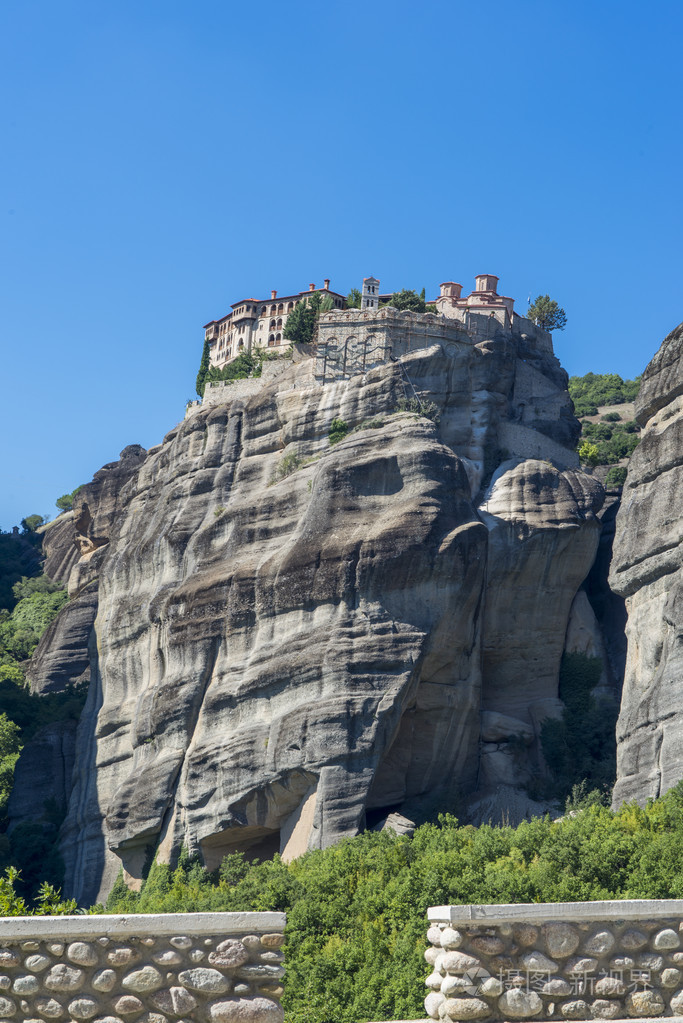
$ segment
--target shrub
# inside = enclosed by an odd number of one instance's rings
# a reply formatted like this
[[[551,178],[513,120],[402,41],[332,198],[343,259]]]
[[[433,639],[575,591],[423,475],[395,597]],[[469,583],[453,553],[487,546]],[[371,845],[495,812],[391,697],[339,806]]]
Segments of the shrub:
[[[605,479],[605,487],[622,487],[625,482],[627,474],[627,467],[615,465],[609,469]]]
[[[328,433],[330,445],[334,445],[345,438],[349,431],[349,426],[345,421],[339,418],[335,418],[332,422]]]
[[[395,412],[407,412],[427,418],[438,425],[440,418],[440,411],[438,406],[431,400],[424,401],[416,397],[409,399],[405,398],[398,400],[396,407]]]
[[[280,481],[298,470],[303,464],[302,459],[294,452],[284,456],[275,469],[271,480],[271,484]]]
[[[616,412],[610,412],[612,413],[607,413],[602,416],[602,422],[617,422],[621,421],[621,415]]]

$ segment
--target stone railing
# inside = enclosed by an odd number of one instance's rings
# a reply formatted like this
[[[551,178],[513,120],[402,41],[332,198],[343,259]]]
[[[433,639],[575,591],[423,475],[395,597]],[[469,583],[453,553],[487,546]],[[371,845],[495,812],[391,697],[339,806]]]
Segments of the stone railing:
[[[447,1020],[551,1020],[616,1019],[683,1015],[683,900],[635,900],[561,904],[445,906],[429,909],[428,948],[424,956],[433,970],[426,983],[431,990],[424,1003],[430,1018]]]
[[[284,939],[285,914],[265,913],[211,913],[119,916],[23,917],[0,919],[0,1017],[5,1020],[47,1023],[52,1020],[92,1021],[98,1023],[167,1023],[169,1017],[211,1023],[282,1023],[284,1016],[279,1000],[282,994],[283,958],[280,950]]]

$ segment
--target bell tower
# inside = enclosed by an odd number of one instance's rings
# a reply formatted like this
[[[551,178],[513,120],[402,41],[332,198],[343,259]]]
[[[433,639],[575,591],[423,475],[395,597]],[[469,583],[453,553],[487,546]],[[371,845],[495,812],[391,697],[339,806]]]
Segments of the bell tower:
[[[361,305],[361,309],[377,309],[379,305],[379,287],[380,281],[371,276],[363,279]]]

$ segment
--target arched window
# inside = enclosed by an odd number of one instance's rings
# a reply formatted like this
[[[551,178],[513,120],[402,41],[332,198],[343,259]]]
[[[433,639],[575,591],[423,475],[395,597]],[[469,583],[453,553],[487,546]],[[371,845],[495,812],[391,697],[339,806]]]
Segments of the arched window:
[[[282,313],[284,310],[284,304],[282,303],[281,302],[278,306],[278,313]]]
[[[263,306],[261,310],[260,315],[263,316],[267,315],[267,306]]]
[[[240,340],[238,344],[238,348],[240,349],[244,347],[244,341],[242,340]]]
[[[294,306],[294,303],[290,301],[288,304],[287,309],[287,311],[288,313],[293,310]]]
[[[276,343],[280,343],[281,341],[281,335],[279,332],[276,336]]]
[[[269,327],[271,330],[276,328],[276,321],[275,319],[271,319]]]
[[[272,304],[270,309],[271,315],[276,314],[277,310],[277,306],[276,304]]]
[[[275,343],[275,336],[272,334],[270,334],[268,340],[268,346],[273,346]]]
[[[283,322],[282,318],[279,318],[277,321],[277,328],[280,329],[282,328]]]

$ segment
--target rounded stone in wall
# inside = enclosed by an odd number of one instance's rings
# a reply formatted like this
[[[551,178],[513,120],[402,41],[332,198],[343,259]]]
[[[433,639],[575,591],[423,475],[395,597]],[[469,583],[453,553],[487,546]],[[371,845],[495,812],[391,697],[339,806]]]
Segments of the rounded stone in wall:
[[[207,994],[222,994],[228,991],[230,986],[229,980],[217,970],[201,967],[181,972],[178,977],[180,984],[192,990]]]
[[[574,953],[580,944],[580,935],[576,928],[567,923],[557,922],[548,924],[543,927],[543,933],[549,953],[554,958],[566,958]]]
[[[627,988],[623,981],[615,977],[603,977],[595,984],[595,993],[600,996],[621,996],[626,994]]]
[[[15,1015],[17,1011],[16,1003],[11,999],[4,996],[0,996],[0,1015],[4,1017],[10,1017]]]
[[[680,939],[678,934],[671,928],[667,928],[656,934],[653,941],[653,947],[659,951],[672,951],[680,948]]]
[[[256,951],[260,950],[262,939],[256,935],[246,935],[239,940],[251,951]],[[271,939],[275,937],[282,937],[279,935],[264,935],[263,938]]]
[[[427,934],[427,941],[434,945],[440,946],[441,942],[441,929],[437,924],[432,924],[429,928]]]
[[[67,949],[67,958],[78,965],[83,966],[93,966],[97,964],[98,960],[98,955],[95,949],[92,945],[85,942],[74,942],[69,945]]]
[[[440,934],[440,942],[442,949],[451,950],[459,948],[463,941],[463,936],[460,931],[450,927],[446,927]]]
[[[69,1013],[77,1020],[89,1020],[96,1015],[99,1010],[98,1003],[91,998],[85,997],[80,997],[71,1001],[68,1006]]]
[[[674,988],[680,983],[681,977],[681,971],[676,968],[668,968],[663,970],[660,977],[660,981],[663,987],[668,988]]]
[[[425,983],[426,986],[434,990],[440,990],[443,980],[443,975],[439,972],[435,971],[426,978]]]
[[[84,975],[83,970],[62,964],[55,964],[45,977],[44,984],[47,989],[52,991],[69,993],[78,991],[82,986],[84,982]]]
[[[169,989],[164,989],[156,993],[151,999],[152,1003],[163,1012],[177,1016],[181,1016],[186,1013],[191,1013],[197,1006],[197,1001],[193,995],[183,987],[174,986]]]
[[[576,1020],[583,1020],[589,1018],[590,1012],[588,1005],[583,999],[577,999],[563,1004],[560,1009],[562,1015],[565,1019]]]
[[[250,953],[241,941],[233,939],[228,939],[223,941],[217,946],[216,950],[210,953],[208,959],[211,964],[229,968],[236,968],[241,966],[248,962]]]
[[[61,1017],[65,1013],[62,1004],[57,1000],[53,998],[38,998],[35,1003],[35,1007],[40,1014],[50,1019]]]
[[[51,965],[51,959],[44,955],[39,954],[35,954],[27,957],[24,963],[26,969],[34,973],[38,973],[43,971]]]
[[[593,973],[597,970],[598,962],[596,958],[581,956],[577,956],[569,960],[565,965],[566,971],[570,973]]]
[[[673,1014],[678,1015],[683,1015],[683,988],[674,994],[671,999],[671,1003],[670,1003]]]
[[[12,982],[10,977],[7,975],[0,975],[0,991],[7,990],[11,987]]]
[[[604,930],[595,933],[585,942],[583,950],[590,955],[601,956],[606,955],[611,953],[616,943],[614,936],[610,931]]]
[[[95,974],[91,982],[93,988],[100,992],[108,992],[112,990],[116,982],[116,973],[110,969],[102,969]]]
[[[512,933],[514,942],[523,947],[531,947],[537,942],[538,936],[538,930],[534,925],[522,923],[514,926]]]
[[[424,959],[430,966],[434,966],[438,957],[440,954],[439,949],[433,946],[429,946],[424,953]]]
[[[138,1015],[144,1008],[142,1001],[134,995],[122,995],[114,1003],[114,1008],[116,1012],[123,1016],[130,1015]]]
[[[209,1007],[209,1017],[212,1023],[284,1023],[284,1011],[279,1003],[262,997],[257,997],[253,999],[243,999],[235,998],[211,1003]]]
[[[157,968],[150,966],[146,966],[141,969],[133,972],[125,976],[121,982],[123,987],[137,994],[142,993],[147,993],[155,991],[163,985],[163,979]]]
[[[513,1019],[522,1019],[538,1015],[542,1011],[543,1005],[542,1000],[536,992],[528,992],[521,988],[512,988],[504,993],[498,1000],[499,1009],[505,1018],[509,1016]]]
[[[439,1007],[444,1003],[445,999],[443,995],[436,992],[432,992],[425,998],[424,1003],[425,1011],[430,1018],[437,1020],[439,1019]]]
[[[204,960],[206,954],[203,950],[199,949],[193,949],[190,953],[190,960],[194,963],[198,963]]]
[[[470,943],[476,952],[483,955],[496,955],[504,951],[505,946],[504,942],[498,937],[493,935],[480,935],[471,939]]]
[[[593,1018],[599,1019],[612,1020],[622,1018],[624,1010],[621,1002],[604,999],[597,999],[590,1005],[590,1011]]]
[[[626,999],[626,1008],[629,1016],[638,1017],[647,1017],[660,1016],[664,1013],[665,1005],[664,1000],[658,992],[653,990],[631,992]]]
[[[444,954],[441,963],[441,968],[447,972],[464,972],[470,969],[478,967],[481,965],[479,960],[462,952],[452,951]]]
[[[155,954],[151,957],[155,963],[162,966],[169,967],[180,965],[183,961],[182,957],[176,950],[166,950]]]
[[[561,978],[552,978],[544,984],[541,990],[541,994],[550,995],[556,997],[562,997],[571,993],[572,988],[568,981]]]
[[[524,968],[531,972],[537,972],[549,974],[554,973],[559,969],[558,965],[536,949],[520,956],[520,961]]]
[[[0,948],[0,967],[7,968],[18,966],[20,963],[20,956],[15,952],[6,948]]]
[[[140,957],[140,953],[128,947],[118,947],[111,950],[107,953],[107,959],[110,964],[116,966],[124,966],[136,962]]]
[[[16,978],[13,983],[12,988],[14,993],[24,996],[34,994],[40,990],[40,981],[35,975],[24,975]]]
[[[192,944],[192,940],[186,936],[176,936],[170,938],[170,944],[174,946],[175,948],[183,950],[191,948]]]
[[[459,1021],[485,1019],[492,1014],[491,1008],[484,1000],[474,997],[468,998],[455,998],[447,999],[441,1011],[452,1020]]]
[[[284,934],[280,933],[270,933],[268,934],[264,934],[260,939],[260,943],[266,948],[280,948],[284,942]],[[247,945],[245,939],[242,939],[243,944]]]
[[[623,949],[627,951],[637,951],[644,947],[648,942],[648,938],[646,934],[639,930],[634,928],[630,928],[621,935],[620,942]]]
[[[663,957],[659,955],[648,953],[638,955],[637,962],[638,969],[646,969],[654,972],[658,972],[662,970],[664,965]]]

